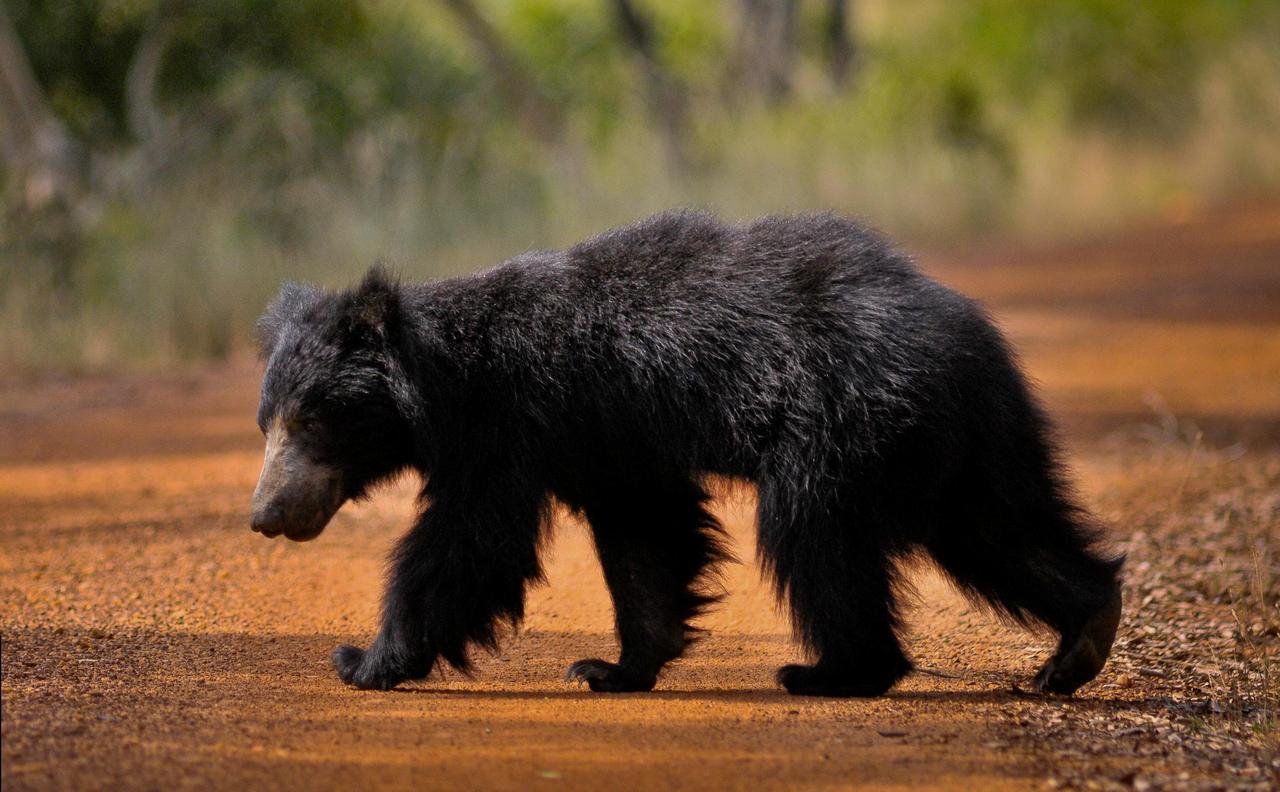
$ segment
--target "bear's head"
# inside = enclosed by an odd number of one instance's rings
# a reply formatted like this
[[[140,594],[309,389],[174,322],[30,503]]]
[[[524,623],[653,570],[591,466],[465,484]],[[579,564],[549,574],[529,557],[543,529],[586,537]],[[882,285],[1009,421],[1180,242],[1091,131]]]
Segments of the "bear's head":
[[[412,461],[413,428],[406,412],[415,403],[401,352],[405,332],[399,284],[375,267],[355,289],[334,293],[307,285],[286,284],[257,324],[262,356],[266,362],[257,421],[266,439],[264,465],[252,500],[252,529],[270,537],[283,535],[297,542],[317,537],[343,503],[366,493],[370,487],[404,469]]]

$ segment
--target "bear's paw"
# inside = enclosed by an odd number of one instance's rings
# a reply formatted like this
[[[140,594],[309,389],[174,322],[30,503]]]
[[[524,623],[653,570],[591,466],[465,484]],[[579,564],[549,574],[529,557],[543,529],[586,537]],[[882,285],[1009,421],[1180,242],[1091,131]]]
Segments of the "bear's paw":
[[[630,673],[622,666],[595,658],[581,660],[571,665],[568,669],[565,676],[566,681],[586,682],[592,692],[646,692],[652,690],[656,682],[656,676]]]
[[[359,689],[368,690],[389,690],[406,679],[405,675],[388,668],[377,662],[375,656],[355,646],[344,645],[336,648],[332,654],[332,663],[342,681]]]

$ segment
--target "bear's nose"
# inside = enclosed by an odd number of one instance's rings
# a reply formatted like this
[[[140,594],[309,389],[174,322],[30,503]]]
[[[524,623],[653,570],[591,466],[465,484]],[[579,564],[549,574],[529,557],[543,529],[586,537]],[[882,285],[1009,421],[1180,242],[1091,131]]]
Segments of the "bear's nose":
[[[279,506],[274,504],[254,508],[251,515],[251,527],[253,531],[261,533],[265,536],[270,537],[276,536],[283,532],[283,513]]]

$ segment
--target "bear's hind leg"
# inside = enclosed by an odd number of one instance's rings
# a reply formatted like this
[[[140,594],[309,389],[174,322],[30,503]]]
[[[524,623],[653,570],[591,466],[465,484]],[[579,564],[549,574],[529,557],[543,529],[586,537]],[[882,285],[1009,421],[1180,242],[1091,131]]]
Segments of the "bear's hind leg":
[[[777,680],[790,694],[843,697],[875,697],[886,692],[913,668],[901,648],[895,631],[898,623],[893,586],[894,567],[878,530],[867,520],[857,520],[836,502],[798,511],[787,504],[787,493],[766,480],[760,486],[759,523],[761,553],[767,568],[773,572],[779,594],[788,598],[795,633],[817,660],[813,665],[786,665],[778,671]]]
[[[717,598],[698,588],[707,567],[727,557],[719,540],[720,527],[704,506],[709,496],[694,482],[683,481],[651,487],[629,489],[626,495],[619,494],[588,504],[584,510],[592,530],[601,564],[614,603],[616,627],[621,650],[617,664],[598,659],[584,659],[570,666],[565,679],[585,682],[596,692],[651,691],[663,666],[683,653],[693,631],[688,622]]]
[[[1045,623],[1061,637],[1054,655],[1042,666],[1031,684],[1034,691],[1069,695],[1100,673],[1110,652],[1121,615],[1121,592],[1118,576],[1123,560],[1105,557],[1093,548],[1094,533],[1078,509],[1052,493],[1010,512],[1010,500],[993,497],[984,509],[965,512],[946,534],[932,538],[927,546],[937,562],[962,588],[987,600],[1000,611],[1023,623]]]

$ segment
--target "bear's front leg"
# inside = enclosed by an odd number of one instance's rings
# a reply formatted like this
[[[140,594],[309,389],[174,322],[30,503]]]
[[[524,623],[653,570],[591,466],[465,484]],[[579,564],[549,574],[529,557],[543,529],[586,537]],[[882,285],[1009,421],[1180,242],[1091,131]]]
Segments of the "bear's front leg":
[[[381,630],[367,650],[348,645],[337,647],[331,656],[334,667],[342,681],[361,689],[389,690],[405,680],[426,678],[438,657],[430,648],[426,628],[430,610],[429,569],[413,561],[422,554],[420,531],[431,530],[423,519],[401,542],[397,549],[387,590],[384,596]]]
[[[425,678],[429,673],[436,659],[425,652],[414,652],[410,646],[402,644],[393,648],[389,647],[381,634],[367,650],[351,645],[338,646],[332,653],[332,663],[340,678],[345,682],[359,689],[388,690],[404,681]]]
[[[331,660],[341,680],[360,689],[389,690],[404,681],[425,678],[440,659],[465,672],[469,668],[468,647],[473,641],[492,647],[498,622],[517,622],[522,618],[526,583],[542,574],[536,553],[545,496],[531,488],[510,487],[513,477],[489,476],[490,486],[457,488],[467,497],[456,496],[439,482],[428,493],[431,502],[414,527],[396,547],[384,600],[380,633],[366,651],[352,645],[335,648]],[[503,492],[495,491],[498,484],[510,486]]]
[[[716,598],[701,585],[707,568],[726,557],[719,541],[720,529],[714,518],[704,507],[709,496],[693,481],[656,481],[627,490],[600,488],[611,497],[600,496],[585,508],[609,590],[614,601],[616,628],[621,650],[617,664],[593,657],[573,663],[566,672],[566,680],[587,684],[592,691],[617,693],[650,691],[665,665],[682,654],[691,637],[690,621]]]

